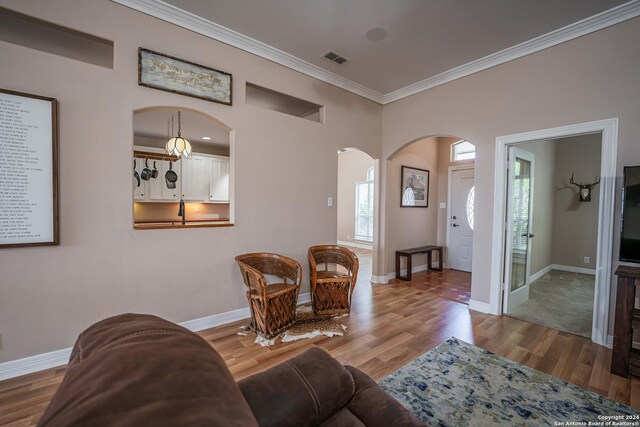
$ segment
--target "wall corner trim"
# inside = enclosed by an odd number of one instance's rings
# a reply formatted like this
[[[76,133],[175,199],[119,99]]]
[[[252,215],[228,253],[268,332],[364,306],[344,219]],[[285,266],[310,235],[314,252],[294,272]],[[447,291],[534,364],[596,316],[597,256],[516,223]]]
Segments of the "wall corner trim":
[[[160,0],[111,0],[113,2],[167,22],[258,56],[353,93],[378,103],[383,103],[383,94],[303,60],[281,50],[249,37]]]
[[[0,381],[2,381],[20,376],[29,374],[48,369],[62,366],[67,364],[72,351],[71,347],[27,357],[20,359],[0,363]],[[230,311],[183,322],[178,324],[194,332],[195,332],[249,318],[250,314],[249,308],[247,307]],[[299,295],[298,301],[298,305],[304,304],[311,301],[311,296],[309,292]]]
[[[115,3],[157,18],[253,54],[384,105],[426,90],[504,63],[542,50],[628,20],[640,15],[640,0],[633,0],[530,40],[465,64],[386,94],[381,93],[298,58],[281,50],[222,26],[160,0],[110,0]]]
[[[471,299],[469,302],[468,308],[475,311],[486,314],[493,314],[491,311],[491,307],[489,303],[486,303]]]
[[[383,96],[383,105],[473,74],[519,58],[554,46],[617,24],[636,17],[640,15],[640,1],[632,0],[626,3],[545,34],[511,47],[449,70],[434,76],[389,93]]]

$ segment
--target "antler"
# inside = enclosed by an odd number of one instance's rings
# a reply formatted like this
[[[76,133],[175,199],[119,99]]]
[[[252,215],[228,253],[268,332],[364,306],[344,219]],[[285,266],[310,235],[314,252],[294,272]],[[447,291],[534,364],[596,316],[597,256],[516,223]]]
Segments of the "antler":
[[[570,179],[570,184],[576,185],[577,186],[582,189],[583,188],[589,188],[598,184],[599,184],[601,179],[599,178],[598,177],[598,181],[595,182],[590,184],[584,184],[576,183],[573,178],[574,178],[574,171]]]
[[[576,172],[573,172],[571,177],[570,180],[570,184],[572,184],[578,186],[580,188],[582,188],[582,185],[575,182],[574,179],[574,173]]]

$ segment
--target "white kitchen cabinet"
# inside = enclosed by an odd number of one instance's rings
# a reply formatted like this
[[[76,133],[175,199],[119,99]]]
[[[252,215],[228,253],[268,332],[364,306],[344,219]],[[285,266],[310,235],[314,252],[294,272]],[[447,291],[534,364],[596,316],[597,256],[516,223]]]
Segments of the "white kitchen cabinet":
[[[220,158],[210,158],[210,171],[209,202],[228,203],[229,201],[229,160]]]
[[[178,176],[178,180],[176,183],[176,188],[172,189],[168,188],[166,183],[165,176],[170,167],[170,162],[156,160],[156,165],[159,173],[157,179],[151,179],[149,182],[148,198],[152,201],[179,201],[181,197],[181,186],[182,182],[181,177],[181,165],[182,161],[175,162],[171,165],[172,169]],[[149,165],[153,166],[152,161]]]
[[[200,156],[193,156],[181,160],[182,165],[182,196],[185,201],[199,201],[204,202],[209,199],[209,170],[210,168],[208,159]]]

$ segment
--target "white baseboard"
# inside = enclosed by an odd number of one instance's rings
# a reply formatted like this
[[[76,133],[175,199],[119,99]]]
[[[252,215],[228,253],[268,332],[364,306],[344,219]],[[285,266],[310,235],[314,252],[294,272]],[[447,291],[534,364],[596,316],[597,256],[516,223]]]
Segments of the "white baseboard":
[[[388,284],[389,278],[388,280],[387,276],[378,276],[372,275],[371,278],[371,282],[379,284]]]
[[[338,245],[355,247],[365,249],[372,250],[374,245],[370,244],[362,243],[358,242],[354,242],[344,241],[338,240],[337,243]]]
[[[480,312],[486,314],[491,314],[491,308],[489,303],[486,303],[474,300],[470,300],[468,305],[469,309]]]
[[[414,267],[413,266],[411,270],[412,274],[415,273],[427,270],[428,269],[428,265],[427,264],[423,264]],[[389,273],[388,273],[386,277],[387,281],[391,280],[396,278],[396,273],[397,272],[393,271]],[[406,269],[401,269],[401,275],[406,275]]]
[[[533,282],[539,279],[549,272],[553,269],[553,265],[550,265],[546,267],[537,272],[530,276],[530,282]]]
[[[68,363],[72,348],[71,347],[40,354],[16,360],[0,363],[0,381],[64,365]],[[178,323],[182,326],[194,332],[196,332],[218,326],[249,318],[250,314],[250,308],[246,307],[222,313]],[[310,293],[299,294],[298,305],[306,303],[311,301]]]
[[[0,363],[0,381],[6,380],[12,378],[43,370],[64,365],[68,363],[72,348],[71,347],[63,349],[40,354],[16,360]]]
[[[551,266],[553,270],[556,270],[577,273],[591,275],[596,275],[596,271],[595,269],[591,269],[579,267],[569,266],[556,264],[552,264]]]

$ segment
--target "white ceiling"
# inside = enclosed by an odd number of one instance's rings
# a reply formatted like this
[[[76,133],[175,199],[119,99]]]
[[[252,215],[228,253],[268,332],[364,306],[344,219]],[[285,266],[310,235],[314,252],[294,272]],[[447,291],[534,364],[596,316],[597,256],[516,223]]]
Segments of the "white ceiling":
[[[408,95],[407,89],[466,66],[468,70],[465,75],[619,22],[640,15],[639,0],[478,0],[206,0],[112,0],[260,55],[383,103]],[[327,50],[333,50],[351,60],[342,66],[321,57]],[[367,30],[382,26],[388,33],[385,39],[376,42],[366,39]],[[506,56],[503,51],[519,46],[519,51]],[[411,93],[435,86],[423,84]],[[483,68],[469,68],[469,64],[480,64],[484,60]],[[501,54],[499,61],[488,62],[486,58],[496,58]],[[553,43],[541,36],[553,36]],[[534,39],[526,48],[521,45]]]

